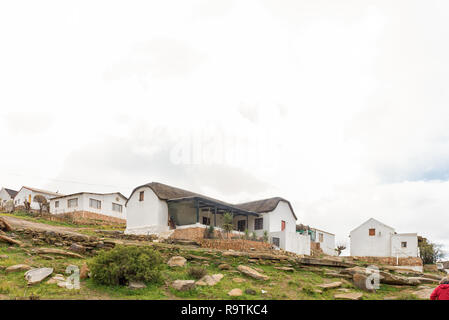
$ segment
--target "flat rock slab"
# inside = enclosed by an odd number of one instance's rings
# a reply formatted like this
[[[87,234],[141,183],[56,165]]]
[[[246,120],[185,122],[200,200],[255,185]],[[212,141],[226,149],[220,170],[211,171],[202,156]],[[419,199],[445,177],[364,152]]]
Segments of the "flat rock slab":
[[[243,293],[241,289],[235,288],[228,292],[228,295],[233,297],[237,296],[241,296]]]
[[[232,281],[237,283],[241,283],[246,282],[246,279],[241,278],[239,277],[235,277],[237,278],[233,278]]]
[[[28,265],[24,264],[17,264],[19,265],[14,265],[9,267],[4,270],[7,272],[11,272],[26,271],[31,269],[32,268]]]
[[[363,294],[361,293],[354,292],[352,293],[345,293],[333,295],[335,299],[350,300],[360,300],[363,296]]]
[[[320,288],[324,290],[339,288],[342,284],[343,283],[339,281],[337,282],[327,283],[319,285],[317,286]]]
[[[274,269],[285,271],[290,272],[294,272],[295,270],[294,268],[290,267],[274,267]]]
[[[205,276],[196,282],[196,285],[205,286],[213,286],[215,285],[224,277],[223,274],[215,274],[211,276],[209,275],[207,275]]]
[[[71,257],[74,258],[85,258],[81,255],[76,253],[65,251],[60,249],[48,248],[39,248],[34,250],[37,254],[53,254]]]
[[[419,281],[419,283],[424,284],[438,284],[439,282],[440,281],[435,279],[423,277],[410,277],[407,279],[415,281]]]
[[[1,254],[3,255],[0,255],[0,259],[7,259],[10,257],[6,255]]]
[[[195,281],[193,280],[176,280],[172,283],[172,287],[177,290],[182,291],[186,291],[191,289],[195,287]]]
[[[140,282],[135,282],[131,281],[128,286],[129,289],[143,289],[147,287],[144,283]]]
[[[241,265],[240,264],[237,268],[237,270],[246,275],[255,279],[260,280],[268,280],[269,278],[269,277],[260,273],[254,269],[247,266]]]
[[[32,269],[26,272],[24,276],[27,281],[28,281],[28,285],[32,285],[40,282],[52,274],[54,270],[53,268],[35,268],[37,269]]]
[[[228,264],[221,264],[217,267],[221,270],[230,270],[231,268],[232,267]]]
[[[168,262],[167,261],[168,266],[173,267],[184,267],[186,263],[187,260],[184,257],[180,256],[175,256],[171,258],[170,258]]]
[[[434,289],[432,288],[428,288],[430,289],[422,289],[411,293],[419,299],[430,300],[430,296],[432,293]]]

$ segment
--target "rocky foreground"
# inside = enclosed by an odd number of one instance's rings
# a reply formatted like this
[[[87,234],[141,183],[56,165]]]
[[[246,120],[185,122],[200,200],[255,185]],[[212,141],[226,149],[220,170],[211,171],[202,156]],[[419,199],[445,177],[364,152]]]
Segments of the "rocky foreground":
[[[229,250],[224,251],[200,248],[191,242],[171,244],[158,242],[153,237],[125,237],[122,232],[49,226],[44,223],[24,221],[15,217],[2,217],[0,221],[0,298],[7,299],[24,298],[24,292],[32,292],[31,298],[36,298],[39,291],[39,298],[44,299],[66,298],[72,299],[181,299],[327,299],[359,300],[364,299],[428,299],[432,290],[444,275],[439,273],[419,272],[379,265],[379,272],[374,274],[368,266],[373,264],[348,258],[326,257],[318,258],[302,256],[280,251],[255,251],[241,252]],[[151,246],[160,251],[166,261],[165,284],[156,288],[143,283],[130,283],[122,288],[111,288],[96,286],[89,278],[88,261],[100,250],[109,250],[118,244],[127,245],[144,245]],[[186,270],[193,266],[200,266],[206,269],[207,273],[199,279],[189,279]],[[70,270],[80,272],[80,283],[72,282]]]

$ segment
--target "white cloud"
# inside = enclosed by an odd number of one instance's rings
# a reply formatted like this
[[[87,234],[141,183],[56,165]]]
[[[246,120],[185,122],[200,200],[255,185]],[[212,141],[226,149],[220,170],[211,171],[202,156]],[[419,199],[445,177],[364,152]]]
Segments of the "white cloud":
[[[66,192],[88,189],[102,190],[116,187],[126,194],[136,185],[154,180],[176,184],[234,202],[276,195],[286,197],[294,203],[301,222],[333,231],[341,238],[366,218],[374,216],[402,231],[422,233],[432,239],[446,243],[443,211],[449,207],[445,197],[449,175],[448,92],[447,88],[449,43],[445,42],[449,23],[444,15],[449,4],[441,2],[378,1],[374,3],[366,1],[172,1],[160,2],[136,1],[129,2],[79,1],[70,5],[56,1],[0,3],[0,29],[8,31],[0,33],[0,112],[2,147],[10,156],[0,156],[0,184],[17,188],[24,184],[56,188]],[[172,162],[170,155],[174,147],[200,134],[201,158],[207,165]]]

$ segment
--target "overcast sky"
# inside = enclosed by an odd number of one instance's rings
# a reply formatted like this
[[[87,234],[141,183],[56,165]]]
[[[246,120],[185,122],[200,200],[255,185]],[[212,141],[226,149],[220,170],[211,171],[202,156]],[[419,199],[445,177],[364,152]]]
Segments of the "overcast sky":
[[[156,181],[184,188],[234,203],[275,196],[285,197],[293,203],[299,222],[336,233],[338,241],[349,243],[348,233],[372,216],[402,232],[416,232],[449,248],[448,216],[449,208],[449,62],[449,36],[448,1],[276,0],[210,1],[206,0],[154,1],[17,1],[0,2],[0,138],[2,149],[0,160],[0,185],[15,189],[25,185],[68,193],[83,191],[109,192],[119,191],[128,196],[133,188],[144,183]]]

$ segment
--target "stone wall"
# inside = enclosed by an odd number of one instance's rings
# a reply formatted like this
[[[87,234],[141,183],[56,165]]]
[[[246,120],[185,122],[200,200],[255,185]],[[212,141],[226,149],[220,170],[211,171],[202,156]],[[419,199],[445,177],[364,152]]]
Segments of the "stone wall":
[[[23,238],[32,240],[33,244],[40,246],[47,244],[59,247],[70,247],[75,243],[79,247],[83,248],[83,252],[78,252],[81,253],[92,254],[101,249],[110,249],[115,247],[115,242],[110,241],[93,236],[78,234],[62,233],[51,231],[24,229],[19,228],[14,230],[14,233],[20,234]]]
[[[76,224],[83,224],[106,225],[126,225],[126,220],[118,218],[100,214],[95,213],[86,211],[77,211],[63,214],[51,215],[46,215],[46,219],[57,221],[66,221],[70,220],[72,222]]]
[[[395,266],[423,266],[423,261],[418,257],[414,257],[400,258],[398,259],[394,257],[352,257],[358,260],[365,261],[369,263],[370,263]]]
[[[268,243],[241,239],[202,239],[197,241],[201,247],[206,248],[224,250],[229,250],[229,249],[237,251],[246,251],[255,250],[259,251],[264,250],[270,250],[272,246]]]

